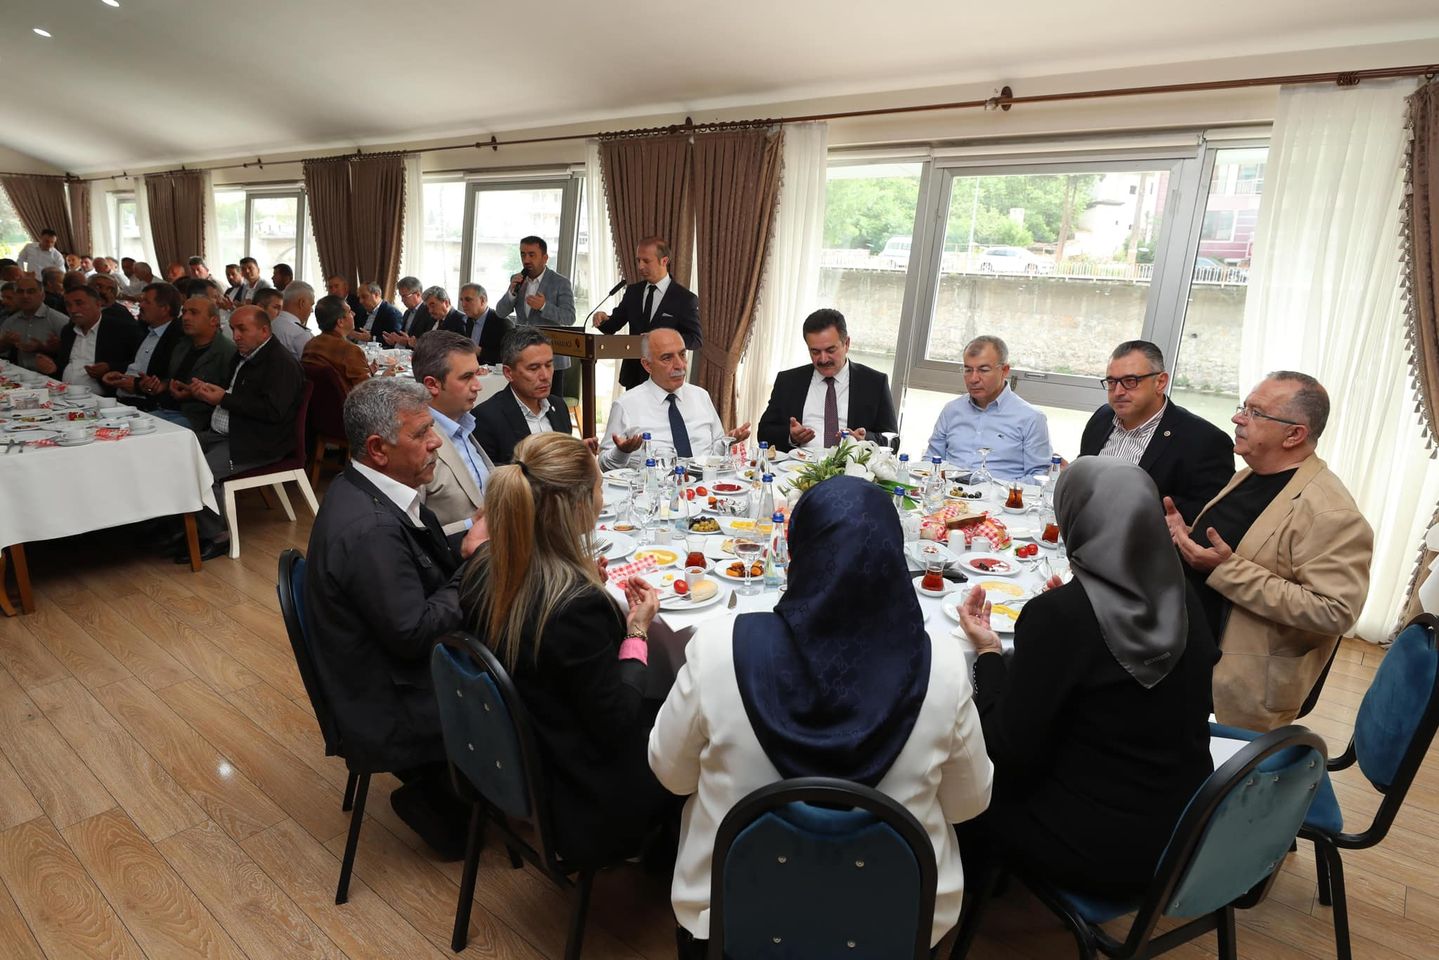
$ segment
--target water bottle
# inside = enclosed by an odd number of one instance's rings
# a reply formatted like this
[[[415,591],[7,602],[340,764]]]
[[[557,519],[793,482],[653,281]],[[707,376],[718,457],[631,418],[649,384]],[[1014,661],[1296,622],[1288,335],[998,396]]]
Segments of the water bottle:
[[[769,520],[775,512],[775,504],[773,486],[773,475],[766,473],[762,475],[761,484],[753,514],[757,533],[763,523]]]
[[[912,476],[909,454],[900,454],[898,458],[898,464],[896,480],[897,483],[906,487],[910,485],[912,481]]]
[[[771,455],[770,444],[766,441],[761,440],[758,444],[758,461],[761,469],[766,471],[770,469]]]
[[[642,457],[646,462],[647,467],[655,465],[655,458],[654,447],[651,433],[647,431],[642,433],[642,438],[641,451]]]
[[[896,510],[902,523],[907,512],[904,502],[906,493],[905,487],[898,484],[892,487],[893,502]]]
[[[778,512],[771,514],[772,528],[769,548],[764,569],[764,585],[766,589],[777,589],[782,591],[786,585],[788,558],[787,542],[784,530],[784,515]]]
[[[945,498],[945,481],[942,474],[942,459],[936,456],[931,458],[931,470],[923,489],[923,502],[926,513],[935,513],[943,507]]]
[[[1046,480],[1041,492],[1041,498],[1044,505],[1048,507],[1052,507],[1055,489],[1061,473],[1061,457],[1057,454],[1052,454]]]
[[[643,481],[645,496],[653,502],[658,498],[659,490],[659,481],[656,461],[652,456],[645,459],[645,465]]]

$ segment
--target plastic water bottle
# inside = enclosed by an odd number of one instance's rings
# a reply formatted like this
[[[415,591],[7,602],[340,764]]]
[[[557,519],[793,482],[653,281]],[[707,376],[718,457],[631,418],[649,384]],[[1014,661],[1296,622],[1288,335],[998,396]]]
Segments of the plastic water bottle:
[[[764,585],[766,589],[776,589],[783,590],[787,581],[788,551],[784,527],[784,515],[778,512],[771,514],[772,530],[769,548],[764,569]]]
[[[1046,480],[1041,492],[1041,498],[1044,505],[1052,507],[1054,496],[1054,492],[1062,470],[1062,458],[1057,454],[1052,454]]]
[[[770,469],[771,455],[770,444],[766,441],[761,440],[758,444],[758,459],[759,465],[762,471],[766,471]]]
[[[642,440],[641,449],[642,457],[646,462],[646,467],[655,466],[655,458],[654,447],[651,433],[646,431],[642,433]]]
[[[923,502],[926,513],[935,513],[943,507],[945,498],[945,483],[942,473],[942,459],[936,456],[931,458],[931,470],[923,489]]]
[[[906,493],[906,487],[897,484],[892,487],[893,502],[902,524],[907,512],[904,502]]]
[[[908,454],[900,454],[898,458],[898,463],[896,481],[899,484],[907,487],[911,484],[912,478],[910,459]]]
[[[643,481],[645,496],[653,502],[659,496],[659,480],[656,460],[652,457],[646,457]]]

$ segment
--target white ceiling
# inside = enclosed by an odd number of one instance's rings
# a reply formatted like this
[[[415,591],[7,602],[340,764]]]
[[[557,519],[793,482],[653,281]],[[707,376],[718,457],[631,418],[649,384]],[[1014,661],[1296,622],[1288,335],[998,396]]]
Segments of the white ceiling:
[[[9,95],[0,106],[0,143],[66,170],[83,173],[302,149],[388,142],[778,102],[806,97],[912,89],[939,85],[1439,37],[1439,3],[1425,0],[1266,0],[1249,4],[1137,3],[1122,0],[892,3],[845,0],[735,0],[714,4],[683,0],[672,4],[563,0],[501,7],[490,0],[247,0],[120,0],[116,9],[95,0],[7,0],[0,36],[0,72]],[[54,35],[46,40],[30,31],[38,25]]]

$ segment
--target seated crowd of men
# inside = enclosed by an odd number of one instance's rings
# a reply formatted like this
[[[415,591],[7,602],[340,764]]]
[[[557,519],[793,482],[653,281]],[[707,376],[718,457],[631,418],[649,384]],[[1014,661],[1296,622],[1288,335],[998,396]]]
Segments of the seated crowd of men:
[[[547,269],[545,241],[529,236],[519,243],[523,266],[494,308],[479,283],[463,284],[456,308],[446,290],[406,276],[397,283],[402,309],[386,301],[382,287],[331,277],[325,297],[278,265],[268,283],[251,257],[228,269],[223,290],[198,256],[156,281],[145,263],[79,257],[71,272],[52,264],[53,241],[0,266],[0,348],[22,365],[151,411],[196,431],[216,481],[293,454],[306,365],[326,365],[342,383],[352,472],[392,501],[421,541],[357,563],[403,568],[388,591],[372,591],[366,577],[328,579],[336,595],[310,598],[315,610],[331,610],[348,647],[427,688],[430,644],[460,623],[451,573],[485,535],[484,495],[493,471],[512,461],[516,445],[529,435],[574,430],[567,405],[554,395],[558,362],[540,324],[573,325],[574,301],[569,280]],[[1152,478],[1168,528],[1224,655],[1214,672],[1214,712],[1222,723],[1264,731],[1291,722],[1339,638],[1355,624],[1367,592],[1373,534],[1347,490],[1314,451],[1329,416],[1324,386],[1302,373],[1275,371],[1254,387],[1233,416],[1234,438],[1170,400],[1164,354],[1152,343],[1131,340],[1115,347],[1102,382],[1108,398],[1084,427],[1079,453],[1136,464]],[[603,438],[589,444],[604,469],[634,464],[646,433],[655,447],[681,457],[706,455],[720,438],[748,439],[751,424],[724,425],[709,394],[687,377],[687,352],[701,345],[697,299],[668,274],[668,248],[652,237],[635,250],[640,282],[630,285],[614,312],[594,315],[600,331],[641,334],[641,359],[625,365]],[[850,360],[848,327],[841,312],[822,308],[803,321],[810,363],[778,373],[755,435],[780,450],[833,448],[844,431],[861,438],[899,431],[886,374]],[[942,408],[925,455],[1007,481],[1033,477],[1049,468],[1052,451],[1045,415],[1009,387],[1010,356],[1002,338],[980,335],[963,350],[964,393]],[[373,373],[358,342],[413,347],[411,392],[426,404],[388,423],[375,418],[401,401],[365,386]],[[354,516],[371,509],[354,495],[336,499],[333,486],[314,527],[308,555],[318,560],[355,535]],[[439,735],[433,708],[395,719],[396,738],[429,745],[413,766],[430,761]],[[430,840],[445,801],[405,800],[407,818]],[[208,512],[200,524],[207,556],[224,552],[224,519]],[[482,366],[498,363],[509,385],[476,406]],[[139,320],[122,304],[135,300]]]

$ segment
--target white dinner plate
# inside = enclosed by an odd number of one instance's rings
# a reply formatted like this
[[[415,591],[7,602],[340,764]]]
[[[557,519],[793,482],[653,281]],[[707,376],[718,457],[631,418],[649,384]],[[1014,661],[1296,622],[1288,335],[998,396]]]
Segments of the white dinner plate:
[[[991,608],[991,628],[998,634],[1012,634],[1019,615],[1019,608],[1001,604],[993,604]],[[961,622],[958,609],[964,601],[965,592],[961,590],[952,593],[941,601],[942,608],[946,615],[956,623]]]
[[[657,567],[662,569],[676,566],[684,558],[685,552],[682,547],[678,547],[659,545],[650,545],[635,550],[630,558],[632,562],[638,562],[648,557],[653,557]]]
[[[56,435],[53,431],[33,428],[28,425],[22,425],[23,429],[14,430],[7,428],[5,432],[5,441],[24,442],[55,439]]]
[[[754,532],[756,527],[755,522],[749,518],[736,518],[718,517],[718,521],[724,536],[733,537]],[[760,536],[767,540],[772,532],[772,523],[767,522],[759,524],[758,531]]]
[[[957,565],[967,573],[983,577],[993,577],[1016,576],[1022,572],[1021,565],[1015,557],[993,553],[966,553],[959,558]]]
[[[718,559],[712,566],[711,573],[716,578],[735,583],[744,583],[744,577],[730,575],[727,569],[730,563],[739,562],[737,558]],[[750,583],[762,585],[762,575],[750,577]]]
[[[72,440],[61,437],[55,437],[57,446],[65,447],[69,447],[85,445],[94,442],[95,438],[93,435],[88,435],[83,438]]]
[[[635,548],[635,539],[626,533],[610,530],[604,530],[594,533],[597,539],[609,540],[609,546],[604,550],[602,555],[609,561],[616,561],[629,555]]]
[[[157,428],[155,419],[147,417],[141,417],[129,422],[129,430],[134,434],[144,434],[154,432]]]
[[[706,608],[719,602],[727,594],[724,586],[711,579],[707,581],[716,587],[714,593],[705,599],[697,601],[691,599],[688,594],[677,594],[674,590],[674,581],[684,579],[684,573],[678,572],[672,575],[667,572],[665,577],[655,578],[651,575],[645,578],[655,586],[659,594],[659,609],[664,612],[684,612]]]
[[[932,557],[942,560],[948,566],[953,565],[959,558],[946,545],[937,541],[927,540],[921,540],[908,543],[904,546],[908,557],[922,568],[926,560]]]
[[[30,428],[36,424],[51,423],[56,419],[56,415],[48,412],[32,411],[12,411],[7,429],[13,429]]]
[[[603,475],[605,483],[618,486],[627,486],[634,480],[638,472],[631,468],[618,468],[613,470],[605,471]]]

